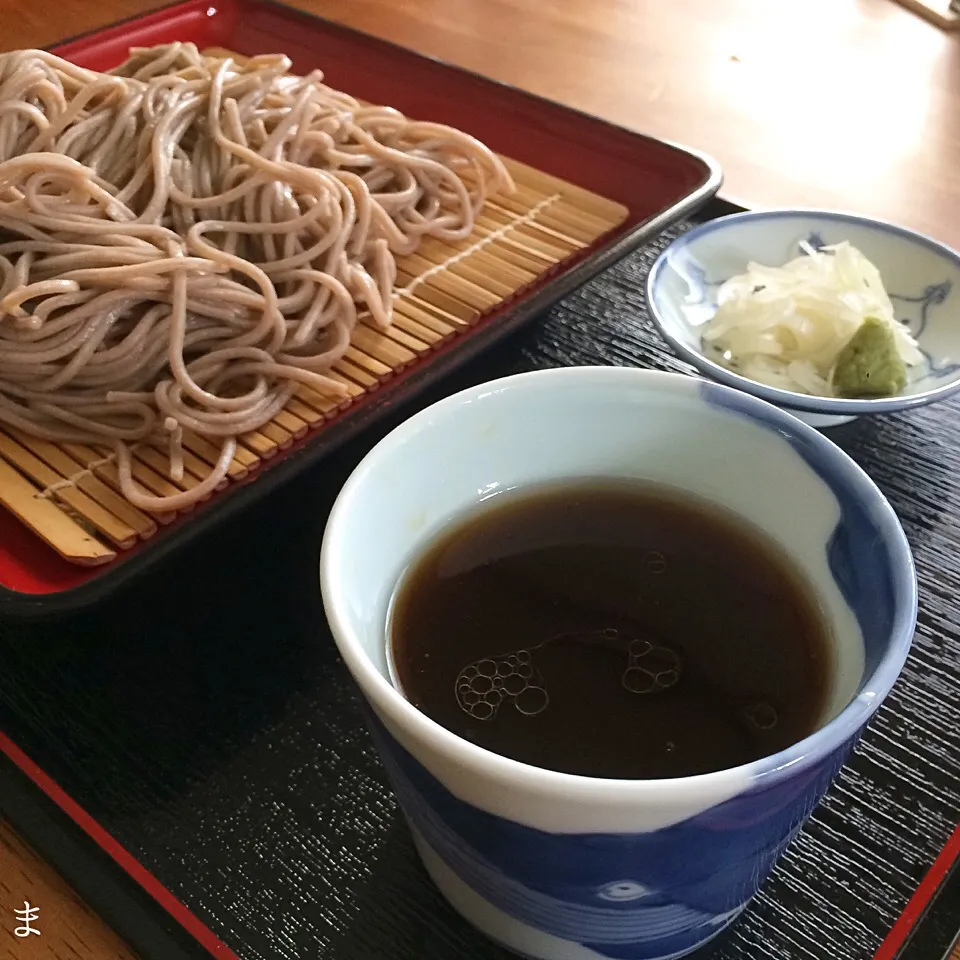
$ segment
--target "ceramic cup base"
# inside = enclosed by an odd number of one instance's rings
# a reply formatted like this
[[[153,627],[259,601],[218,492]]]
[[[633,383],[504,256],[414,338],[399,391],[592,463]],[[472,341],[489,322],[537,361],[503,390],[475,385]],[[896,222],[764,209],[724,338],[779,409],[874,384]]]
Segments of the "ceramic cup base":
[[[895,513],[871,480],[839,448],[800,420],[737,390],[685,376],[617,368],[567,368],[524,374],[470,388],[421,412],[383,439],[355,470],[330,514],[321,555],[321,584],[327,617],[342,657],[369,704],[375,741],[401,807],[414,828],[423,863],[445,898],[476,928],[513,951],[540,960],[664,960],[685,955],[723,930],[742,910],[822,797],[903,666],[916,621],[916,580],[909,545]],[[663,781],[622,781],[583,778],[528,766],[484,750],[430,720],[403,697],[390,680],[384,641],[391,600],[405,569],[435,537],[490,496],[546,482],[596,477],[658,483],[719,504],[757,526],[782,546],[817,594],[835,640],[833,678],[821,725],[809,737],[772,756],[715,773]]]
[[[528,960],[608,960],[607,956],[576,943],[552,936],[522,923],[488,903],[459,878],[430,847],[419,832],[411,826],[414,843],[427,873],[443,897],[462,917],[480,932],[513,953]],[[700,949],[728,928],[742,912],[745,906],[725,919],[710,936],[687,950],[647,958],[647,960],[678,960]]]

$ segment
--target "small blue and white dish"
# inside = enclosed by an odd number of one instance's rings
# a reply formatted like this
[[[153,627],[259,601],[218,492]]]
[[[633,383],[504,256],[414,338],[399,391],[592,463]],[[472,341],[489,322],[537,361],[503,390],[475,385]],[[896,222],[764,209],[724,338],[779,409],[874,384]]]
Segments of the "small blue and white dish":
[[[683,234],[660,255],[648,277],[647,296],[652,317],[675,352],[705,376],[771,402],[817,427],[833,426],[861,415],[901,410],[941,400],[960,389],[960,254],[933,239],[903,227],[857,215],[814,210],[788,209],[739,213],[712,220]],[[701,342],[702,324],[716,313],[718,290],[728,279],[744,272],[750,261],[778,267],[802,254],[802,241],[816,249],[846,241],[858,249],[878,268],[899,320],[907,326],[925,357],[924,365],[908,372],[908,385],[896,396],[873,399],[850,399],[813,396],[769,386],[736,373],[706,355]]]
[[[819,801],[904,665],[916,622],[918,588],[909,546],[895,512],[866,474],[830,440],[775,407],[731,388],[677,374],[613,367],[535,371],[475,386],[418,412],[377,444],[348,479],[330,514],[321,550],[320,577],[326,616],[343,659],[364,696],[373,737],[426,869],[448,901],[479,930],[521,956],[543,960],[675,960],[698,948],[734,922]],[[548,482],[591,478],[637,480],[669,486],[733,511],[777,541],[815,590],[834,642],[829,700],[815,732],[787,749],[745,765],[673,780],[619,780],[581,777],[530,766],[486,750],[440,726],[406,699],[391,680],[387,643],[390,603],[406,568],[444,529],[491,498]]]

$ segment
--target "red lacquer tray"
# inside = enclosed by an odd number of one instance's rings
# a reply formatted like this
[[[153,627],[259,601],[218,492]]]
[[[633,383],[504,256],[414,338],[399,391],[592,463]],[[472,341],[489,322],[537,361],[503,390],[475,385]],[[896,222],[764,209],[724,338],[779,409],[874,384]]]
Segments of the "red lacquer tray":
[[[53,51],[84,66],[103,70],[123,60],[131,46],[193,40],[201,48],[220,47],[243,54],[282,52],[289,56],[297,73],[320,67],[329,83],[361,99],[392,105],[413,117],[447,123],[466,130],[503,155],[626,207],[628,214],[619,225],[489,312],[467,331],[395,373],[313,433],[293,443],[258,470],[248,482],[236,483],[103,566],[84,567],[68,563],[0,506],[0,607],[19,616],[67,610],[93,602],[164,556],[323,457],[405,397],[422,390],[670,225],[706,203],[718,190],[721,178],[716,163],[699,153],[638,134],[308,14],[264,0],[190,0],[61,44]]]

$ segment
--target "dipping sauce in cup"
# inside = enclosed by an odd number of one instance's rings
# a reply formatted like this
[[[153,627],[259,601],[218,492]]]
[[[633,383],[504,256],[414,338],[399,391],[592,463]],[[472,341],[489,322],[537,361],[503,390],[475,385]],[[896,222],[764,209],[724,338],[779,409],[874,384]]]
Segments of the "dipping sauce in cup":
[[[831,442],[789,415],[737,391],[684,376],[618,368],[565,368],[515,376],[475,387],[433,405],[398,427],[372,450],[345,484],[328,521],[321,557],[321,584],[326,613],[339,650],[366,699],[371,730],[427,870],[450,903],[482,932],[517,953],[546,960],[583,960],[600,957],[663,960],[691,952],[725,928],[741,912],[832,781],[871,715],[889,691],[906,659],[916,620],[916,582],[909,546],[892,508],[863,471]],[[392,681],[389,651],[391,616],[401,583],[465,518],[546,489],[575,484],[670,490],[677,504],[711,514],[704,523],[752,530],[805,598],[796,610],[815,608],[822,629],[824,678],[807,732],[798,727],[798,739],[734,764],[716,756],[709,772],[641,777],[586,776],[504,756],[448,728],[415,706]],[[710,593],[692,579],[687,603],[709,621]],[[607,639],[641,662],[639,639],[621,632]],[[599,629],[627,630],[623,621]],[[464,695],[455,682],[448,695]],[[546,679],[547,663],[534,667]]]
[[[808,736],[820,722],[832,684],[832,637],[815,592],[771,538],[714,503],[638,482],[595,479],[542,485],[491,499],[469,511],[414,560],[400,582],[391,613],[388,639],[395,683],[415,706],[452,732],[498,754],[539,767],[590,777],[651,779],[708,773],[760,759]]]

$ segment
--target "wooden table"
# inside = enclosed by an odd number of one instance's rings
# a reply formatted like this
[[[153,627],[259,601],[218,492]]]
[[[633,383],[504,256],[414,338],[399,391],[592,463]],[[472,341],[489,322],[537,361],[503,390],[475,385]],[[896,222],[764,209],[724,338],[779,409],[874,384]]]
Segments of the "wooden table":
[[[704,149],[719,159],[727,175],[723,195],[750,206],[819,205],[863,212],[903,223],[960,247],[960,36],[944,34],[887,0],[668,0],[470,0],[298,0],[303,7],[632,128]],[[53,872],[0,823],[0,960],[40,957],[125,958],[131,955],[110,930],[90,914]],[[146,0],[8,0],[3,5],[2,48],[42,46],[158,5]],[[13,912],[27,899],[41,908],[40,937],[15,938]]]
[[[46,863],[38,858],[4,822],[0,820],[0,960],[133,960],[133,955],[122,941],[93,913]],[[36,921],[28,925],[37,931],[35,935],[28,932],[14,911],[24,909],[25,902],[37,910]]]
[[[960,36],[945,34],[889,0],[627,0],[317,0],[297,0],[305,8],[633,128],[705,149],[720,161],[726,173],[725,196],[752,205],[820,205],[869,213],[918,228],[960,247]],[[43,45],[158,5],[150,0],[5,0],[1,45],[6,48]]]

